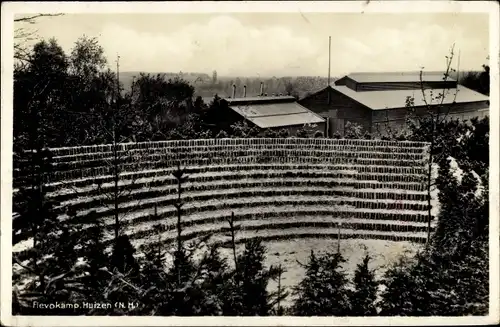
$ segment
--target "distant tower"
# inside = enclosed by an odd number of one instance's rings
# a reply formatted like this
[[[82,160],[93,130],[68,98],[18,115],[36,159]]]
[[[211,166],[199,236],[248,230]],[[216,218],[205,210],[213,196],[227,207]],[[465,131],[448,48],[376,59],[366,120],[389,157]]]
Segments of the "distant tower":
[[[212,83],[215,84],[217,83],[217,72],[218,71],[214,70],[212,76]]]

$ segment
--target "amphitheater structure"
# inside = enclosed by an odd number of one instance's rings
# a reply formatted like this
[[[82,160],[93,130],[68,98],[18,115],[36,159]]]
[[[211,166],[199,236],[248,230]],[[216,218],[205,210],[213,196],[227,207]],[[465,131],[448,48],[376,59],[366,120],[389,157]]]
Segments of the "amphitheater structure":
[[[369,140],[302,139],[298,138],[276,139],[257,138],[253,139],[208,139],[119,144],[120,168],[118,209],[122,233],[128,234],[133,244],[138,247],[145,242],[155,242],[154,225],[163,224],[162,242],[175,240],[176,208],[172,205],[177,199],[177,181],[172,174],[179,164],[188,174],[181,196],[185,204],[182,211],[183,239],[191,239],[210,234],[210,241],[226,243],[230,242],[228,218],[234,213],[237,243],[253,238],[272,240],[317,237],[379,239],[393,241],[425,242],[427,237],[428,207],[426,187],[428,175],[429,145],[421,142],[401,142]],[[114,234],[114,201],[107,196],[114,189],[112,145],[52,148],[54,173],[46,187],[50,197],[58,201],[57,212],[60,219],[67,219],[70,210],[77,213],[73,222],[90,227],[91,216],[102,221],[106,243],[111,244]],[[26,252],[31,243],[27,235],[17,235],[13,252]],[[14,186],[22,184],[23,174],[18,172],[14,179]]]

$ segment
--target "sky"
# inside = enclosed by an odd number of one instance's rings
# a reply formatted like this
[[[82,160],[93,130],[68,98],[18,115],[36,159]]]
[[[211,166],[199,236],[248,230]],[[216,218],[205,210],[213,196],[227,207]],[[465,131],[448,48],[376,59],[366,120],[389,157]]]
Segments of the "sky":
[[[328,72],[328,37],[331,36],[331,75],[336,76],[352,72],[391,71],[444,70],[451,46],[455,44],[454,68],[459,67],[460,71],[479,70],[487,61],[489,50],[488,15],[475,13],[412,13],[292,13],[287,13],[151,14],[67,14],[63,16],[40,18],[36,24],[25,27],[36,28],[38,39],[56,38],[65,51],[70,52],[75,41],[83,35],[97,37],[111,65],[115,65],[116,55],[120,54],[120,71],[168,72],[200,72],[210,74],[216,70],[220,76],[326,76]]]

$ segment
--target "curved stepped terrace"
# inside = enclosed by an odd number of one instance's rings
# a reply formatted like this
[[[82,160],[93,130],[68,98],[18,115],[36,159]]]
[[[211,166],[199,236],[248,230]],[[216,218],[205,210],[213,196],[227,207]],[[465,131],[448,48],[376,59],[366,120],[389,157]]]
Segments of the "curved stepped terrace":
[[[214,139],[120,144],[114,153],[112,145],[105,145],[52,149],[54,173],[46,187],[51,197],[61,203],[56,209],[60,219],[68,219],[67,210],[73,208],[77,214],[72,222],[88,226],[91,218],[100,218],[104,226],[106,242],[111,242],[113,235],[114,212],[113,201],[108,195],[114,188],[112,161],[118,156],[121,172],[118,184],[121,195],[118,201],[122,232],[130,235],[133,243],[153,242],[153,225],[162,224],[162,241],[167,242],[175,238],[176,211],[173,204],[177,197],[177,182],[172,175],[178,163],[187,171],[188,179],[183,185],[183,238],[190,239],[213,233],[212,240],[223,243],[228,243],[229,225],[226,221],[234,211],[237,242],[256,237],[269,240],[311,237],[337,238],[340,223],[341,238],[359,238],[401,241],[425,242],[427,233],[428,207],[425,189],[427,177],[428,144],[417,142],[396,142],[372,140],[290,139]],[[29,244],[28,235],[15,235],[14,251],[25,251]],[[17,187],[23,184],[23,162],[16,162],[14,183]]]

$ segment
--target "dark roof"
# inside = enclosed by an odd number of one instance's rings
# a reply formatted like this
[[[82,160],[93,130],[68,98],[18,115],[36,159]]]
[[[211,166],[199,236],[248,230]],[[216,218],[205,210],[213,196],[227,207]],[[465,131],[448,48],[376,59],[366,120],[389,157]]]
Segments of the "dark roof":
[[[225,99],[228,103],[230,108],[256,125],[261,128],[267,128],[321,123],[325,121],[322,117],[318,115],[297,103],[293,97],[286,97],[267,97],[245,98]]]
[[[357,73],[352,73],[336,81],[335,84],[336,85],[342,84],[345,78],[349,78],[359,83],[389,83],[412,82],[421,82],[421,77],[423,82],[444,82],[444,72],[422,72],[422,78],[420,75],[420,72],[359,72]],[[448,76],[445,81],[453,82],[457,81]]]
[[[405,107],[407,98],[410,97],[414,98],[414,106],[425,106],[424,97],[421,90],[387,90],[363,92],[357,92],[343,85],[330,85],[333,89],[374,110],[392,109]],[[458,84],[457,88],[443,89],[429,89],[425,90],[425,98],[428,104],[441,104],[440,100],[431,100],[431,96],[435,97],[441,94],[446,94],[442,104],[457,103],[464,103],[488,101],[489,97]]]

